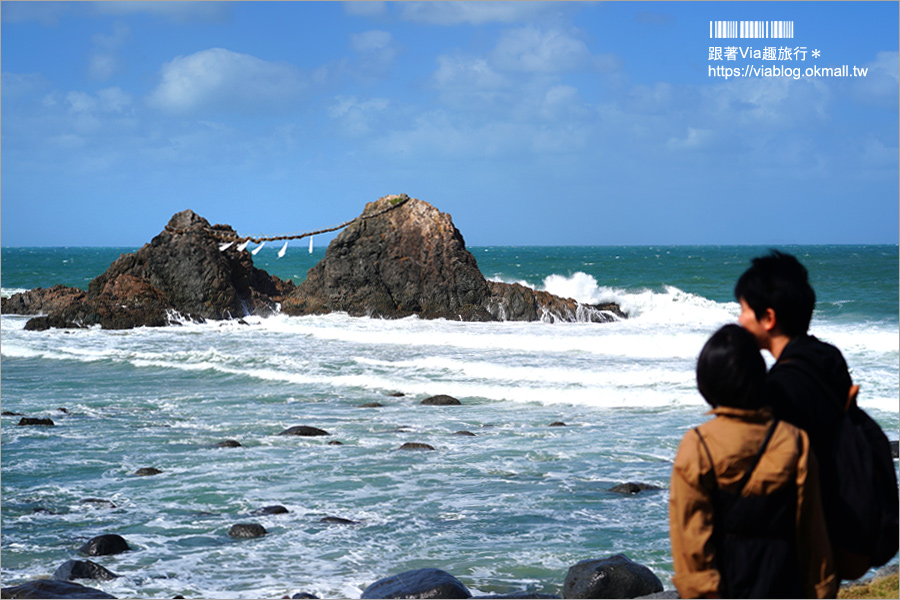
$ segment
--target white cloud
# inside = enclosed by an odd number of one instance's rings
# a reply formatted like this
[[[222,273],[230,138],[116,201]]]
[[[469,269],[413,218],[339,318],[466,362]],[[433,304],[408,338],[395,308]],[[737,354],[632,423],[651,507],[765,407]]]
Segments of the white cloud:
[[[556,73],[573,70],[588,64],[592,56],[584,42],[560,30],[543,31],[535,27],[529,26],[504,33],[491,54],[492,62],[498,67],[506,70],[539,73]]]
[[[467,1],[437,2],[427,1],[425,2],[406,2],[401,4],[401,18],[411,21],[440,25],[452,25],[465,24],[480,25],[488,23],[512,23],[530,21],[560,8],[560,3],[535,1],[525,2],[497,1],[483,1],[471,2]]]
[[[893,51],[883,51],[878,53],[875,60],[865,64],[863,68],[867,69],[866,76],[846,80],[845,84],[849,85],[854,98],[861,103],[896,109],[898,101],[898,92],[900,81],[900,53]]]
[[[298,101],[306,87],[303,75],[296,67],[288,64],[265,61],[249,55],[237,53],[221,48],[214,48],[186,56],[178,56],[161,68],[161,82],[148,98],[150,105],[166,112],[186,114],[209,110],[225,112],[250,113],[260,111],[286,111]]]
[[[438,67],[433,76],[433,82],[443,101],[449,104],[465,108],[493,103],[499,100],[508,99],[511,83],[505,76],[496,72],[486,59],[468,56],[455,56],[443,55],[438,57]]]
[[[122,24],[115,24],[111,35],[95,34],[92,38],[94,49],[89,61],[88,74],[94,79],[105,81],[122,70],[122,62],[118,51],[130,38],[131,33],[129,28]]]
[[[351,34],[351,46],[358,52],[370,52],[382,50],[389,47],[392,42],[392,36],[389,32],[378,30],[371,30],[357,34]]]
[[[338,96],[328,110],[329,116],[337,122],[342,132],[351,136],[359,136],[371,132],[371,121],[388,108],[389,100],[382,98],[376,98],[365,101],[359,101],[355,96]]]

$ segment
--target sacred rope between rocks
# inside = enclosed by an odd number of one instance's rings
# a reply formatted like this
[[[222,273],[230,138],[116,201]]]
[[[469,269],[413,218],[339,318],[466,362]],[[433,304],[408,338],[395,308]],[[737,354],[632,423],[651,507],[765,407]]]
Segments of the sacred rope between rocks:
[[[208,234],[222,241],[235,242],[252,242],[257,244],[269,241],[279,241],[296,240],[337,230],[347,227],[355,222],[376,217],[400,207],[410,199],[407,194],[401,194],[390,200],[391,205],[372,214],[362,215],[333,227],[299,234],[253,237],[255,236],[240,236],[235,233],[208,228]],[[191,229],[180,229],[172,228],[167,225],[165,229],[170,232],[177,234],[187,233]]]

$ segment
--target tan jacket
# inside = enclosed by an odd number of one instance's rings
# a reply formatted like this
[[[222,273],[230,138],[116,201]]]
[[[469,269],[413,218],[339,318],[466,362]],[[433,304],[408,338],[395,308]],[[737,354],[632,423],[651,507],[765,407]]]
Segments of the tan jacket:
[[[770,494],[794,480],[798,495],[796,522],[798,558],[807,576],[808,598],[835,598],[838,585],[820,501],[817,468],[814,456],[810,454],[807,433],[785,422],[779,422],[766,450],[746,486],[744,495]],[[711,537],[713,522],[711,492],[701,484],[712,465],[696,433],[691,429],[683,438],[676,456],[671,479],[669,506],[670,512],[670,533],[675,574],[673,581],[681,598],[696,598],[718,593],[720,576],[714,565],[714,551]],[[736,493],[740,481],[760,447],[771,423],[771,413],[766,410],[753,411],[722,406],[710,411],[717,417],[699,426],[700,431],[716,463],[714,467],[719,486],[723,491]]]

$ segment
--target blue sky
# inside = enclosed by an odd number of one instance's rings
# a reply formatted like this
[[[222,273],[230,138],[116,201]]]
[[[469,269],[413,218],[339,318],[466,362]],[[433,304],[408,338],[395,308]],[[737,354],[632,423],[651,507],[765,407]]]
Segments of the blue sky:
[[[898,6],[897,2],[71,2],[2,2],[2,95],[0,201],[2,246],[139,246],[155,236],[174,213],[189,207],[214,223],[229,223],[241,234],[286,234],[321,229],[356,217],[366,203],[391,193],[407,193],[450,213],[469,245],[898,243],[898,211]],[[793,39],[709,39],[710,20],[793,20]],[[710,68],[833,67],[866,68],[866,77],[711,77]],[[710,48],[807,48],[806,61],[743,58],[710,61]]]

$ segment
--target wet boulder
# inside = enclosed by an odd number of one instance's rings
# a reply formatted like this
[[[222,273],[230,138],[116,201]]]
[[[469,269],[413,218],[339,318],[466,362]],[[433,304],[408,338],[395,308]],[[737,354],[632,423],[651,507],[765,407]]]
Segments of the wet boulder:
[[[279,433],[278,435],[310,437],[322,436],[330,436],[331,434],[324,430],[315,427],[307,426],[293,426]]]
[[[270,505],[250,512],[250,515],[255,516],[276,515],[281,514],[285,514],[290,512],[287,508],[281,505]]]
[[[471,594],[467,587],[453,575],[436,568],[425,568],[405,572],[379,580],[367,587],[362,593],[361,599],[385,599],[392,598],[425,599],[436,598],[459,599],[471,598]]]
[[[659,490],[663,488],[650,484],[637,482],[627,482],[625,483],[616,485],[608,489],[608,491],[622,494],[636,494],[647,491]]]
[[[420,403],[420,405],[433,406],[450,406],[461,405],[461,402],[457,399],[451,396],[442,394],[440,395],[432,396],[424,399]]]
[[[55,423],[49,418],[44,418],[24,417],[16,424],[19,426],[55,426]]]
[[[663,591],[663,585],[657,576],[648,568],[632,561],[622,553],[609,558],[587,560],[579,562],[568,570],[564,583],[563,594],[564,598],[588,598],[592,599],[611,598],[634,598]]]
[[[241,523],[233,525],[229,530],[228,535],[233,538],[242,539],[258,538],[267,535],[267,530],[262,525],[255,523]]]
[[[131,550],[127,542],[122,536],[115,534],[104,534],[91,539],[79,549],[79,552],[91,556],[97,556],[112,555],[122,553]]]
[[[7,587],[0,589],[0,598],[48,598],[65,600],[86,599],[112,599],[116,597],[99,590],[71,582],[46,579],[39,579],[14,587]]]
[[[143,467],[134,472],[134,476],[144,477],[157,475],[162,473],[163,471],[157,468],[153,467]]]
[[[107,581],[120,577],[98,564],[88,560],[68,560],[55,571],[50,579],[65,581],[76,579],[90,579],[102,581]]]
[[[416,442],[407,442],[402,445],[398,450],[411,451],[432,451],[436,449],[429,444]]]

